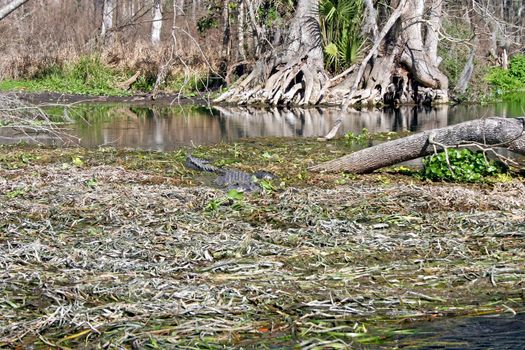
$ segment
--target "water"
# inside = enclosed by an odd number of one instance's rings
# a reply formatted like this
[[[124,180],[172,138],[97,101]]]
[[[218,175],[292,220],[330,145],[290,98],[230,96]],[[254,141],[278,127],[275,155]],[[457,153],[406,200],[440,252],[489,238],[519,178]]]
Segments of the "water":
[[[434,349],[446,349],[451,350],[470,349],[468,350],[481,349],[516,350],[525,349],[525,314],[522,313],[515,316],[503,315],[476,317],[455,318],[443,319],[422,325],[417,329],[414,335],[398,339],[396,345],[400,348],[423,349],[427,350]]]
[[[68,111],[68,116],[76,122],[68,126],[73,134],[81,139],[81,145],[88,147],[95,147],[104,145],[122,148],[137,148],[150,150],[169,151],[188,145],[203,145],[224,142],[233,142],[239,139],[270,136],[281,137],[313,137],[326,135],[338,117],[342,116],[341,134],[351,131],[358,134],[365,127],[371,132],[406,131],[419,131],[442,127],[481,117],[498,116],[514,117],[524,115],[523,105],[517,101],[484,106],[475,105],[439,106],[434,108],[414,107],[405,107],[395,110],[370,110],[341,112],[338,108],[326,108],[296,109],[287,110],[228,107],[209,108],[192,106],[180,107],[140,107],[128,105],[107,105],[93,104],[80,106]],[[11,134],[6,130],[0,130],[0,143],[9,143],[36,140],[42,143],[52,144],[57,141],[44,135],[35,135]],[[62,115],[63,111],[54,109],[53,113]]]

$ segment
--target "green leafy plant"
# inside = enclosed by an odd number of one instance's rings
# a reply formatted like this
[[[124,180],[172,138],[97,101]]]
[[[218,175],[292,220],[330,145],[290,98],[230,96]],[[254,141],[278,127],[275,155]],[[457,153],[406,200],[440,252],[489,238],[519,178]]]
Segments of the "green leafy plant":
[[[84,181],[84,183],[87,187],[91,188],[95,188],[96,187],[98,183],[96,178],[95,177],[91,177],[93,178]]]
[[[495,89],[496,94],[500,95],[520,89],[525,89],[525,55],[516,55],[509,61],[509,69],[506,70],[499,67],[495,67],[491,69],[485,78]]]
[[[116,82],[125,80],[128,78],[126,74],[117,71],[104,64],[98,56],[83,56],[79,60],[63,66],[55,66],[42,72],[32,80],[22,81],[4,81],[0,83],[0,90],[10,90],[15,89],[31,91],[48,91],[77,94],[104,95],[126,95],[130,93],[114,86]]]
[[[334,72],[340,71],[357,61],[362,48],[364,41],[361,35],[361,29],[363,18],[364,8],[362,0],[322,0],[319,5],[320,23],[323,44],[325,56],[325,64],[326,68]]]
[[[504,167],[500,164],[494,161],[486,159],[485,155],[481,152],[474,152],[468,149],[450,149],[446,152],[443,152],[425,157],[423,161],[424,168],[422,174],[424,178],[432,180],[454,181],[463,182],[477,182],[481,181],[488,176],[495,176],[499,174],[505,173]],[[448,163],[447,160],[447,154],[448,153]]]
[[[364,145],[370,140],[371,136],[367,128],[363,128],[361,132],[362,133],[356,134],[351,131],[347,132],[344,136],[344,139],[347,144],[352,145],[356,143],[362,145]]]
[[[26,189],[22,188],[18,188],[11,191],[6,192],[6,196],[10,199],[13,199],[24,195],[25,193],[26,195]]]
[[[221,206],[226,205],[232,205],[232,209],[239,210],[243,208],[244,193],[236,189],[231,189],[224,197],[213,199],[209,201],[205,208],[205,211],[212,212],[217,211]]]

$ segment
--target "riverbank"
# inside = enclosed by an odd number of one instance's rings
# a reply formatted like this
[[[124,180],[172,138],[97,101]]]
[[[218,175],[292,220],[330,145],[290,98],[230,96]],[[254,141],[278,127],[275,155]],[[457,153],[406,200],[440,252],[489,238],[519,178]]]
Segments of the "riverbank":
[[[313,151],[307,143],[279,145],[254,141],[245,144],[195,148],[193,153],[245,170],[266,169],[281,177],[263,194],[228,195],[224,190],[209,187],[210,177],[184,168],[184,151],[170,153],[116,150],[110,148],[88,149],[3,146],[0,158],[1,267],[0,284],[4,285],[0,303],[0,347],[26,346],[70,348],[104,346],[179,348],[217,348],[221,346],[292,346],[316,348],[342,346],[385,348],[398,347],[397,336],[413,321],[468,314],[501,313],[523,310],[524,301],[525,249],[523,235],[525,224],[525,182],[519,178],[505,183],[466,185],[424,182],[411,177],[384,173],[361,176],[314,174],[306,172],[306,165],[337,156],[343,150],[324,144]]]
[[[198,97],[188,97],[177,94],[161,93],[152,98],[151,94],[147,94],[143,93],[126,96],[101,96],[91,95],[69,94],[54,92],[29,92],[13,91],[11,93],[16,95],[20,100],[39,106],[50,104],[56,104],[60,105],[104,103],[123,104],[142,106],[153,106],[188,105],[209,105],[211,101]]]

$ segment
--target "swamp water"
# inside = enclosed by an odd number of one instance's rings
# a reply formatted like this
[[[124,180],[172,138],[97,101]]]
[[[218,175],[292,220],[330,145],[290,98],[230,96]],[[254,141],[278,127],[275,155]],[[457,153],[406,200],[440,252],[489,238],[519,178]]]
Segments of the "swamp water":
[[[525,349],[525,314],[521,313],[513,316],[509,314],[501,315],[470,317],[464,317],[439,319],[433,322],[427,323],[423,323],[417,328],[413,329],[414,333],[413,335],[401,337],[396,342],[397,347],[401,348],[422,349],[453,349],[457,350],[464,349],[471,349],[518,350]]]
[[[65,119],[73,123],[67,125],[69,132],[80,139],[80,144],[87,147],[110,146],[121,148],[135,148],[160,151],[171,151],[182,146],[207,145],[223,142],[234,142],[240,139],[266,137],[316,137],[326,135],[340,116],[343,117],[339,135],[349,132],[359,134],[365,127],[370,133],[380,132],[419,131],[442,127],[478,118],[495,116],[514,117],[525,115],[523,104],[519,100],[515,102],[506,102],[487,106],[469,105],[426,107],[404,107],[393,110],[351,110],[343,113],[337,108],[291,109],[287,110],[269,109],[264,110],[244,107],[165,106],[145,107],[141,106],[92,104],[80,105],[69,109],[65,112],[59,109],[51,110],[58,120]],[[21,141],[36,141],[47,144],[55,144],[58,142],[44,135],[22,134],[13,134],[7,130],[0,130],[0,143],[15,143]]]

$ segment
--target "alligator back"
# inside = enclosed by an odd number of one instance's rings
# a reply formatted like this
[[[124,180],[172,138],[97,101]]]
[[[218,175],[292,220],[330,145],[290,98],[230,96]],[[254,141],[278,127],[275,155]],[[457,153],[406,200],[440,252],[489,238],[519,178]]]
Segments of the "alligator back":
[[[243,191],[256,191],[260,190],[260,186],[255,182],[254,183],[253,175],[242,171],[228,169],[220,176],[214,181],[217,185],[225,187],[229,189],[235,189]]]
[[[211,172],[218,173],[222,173],[221,169],[210,164],[209,165],[209,161],[191,156],[192,155],[188,155],[185,162],[185,166],[191,169],[201,171]]]

